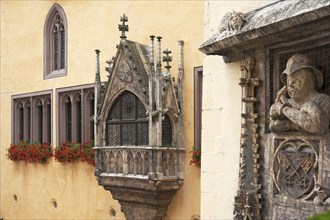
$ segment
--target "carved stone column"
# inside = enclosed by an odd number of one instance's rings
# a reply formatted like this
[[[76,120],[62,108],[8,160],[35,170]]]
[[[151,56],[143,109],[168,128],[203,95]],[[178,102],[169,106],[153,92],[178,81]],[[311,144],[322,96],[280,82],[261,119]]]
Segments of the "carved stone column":
[[[255,66],[255,62],[254,58],[250,57],[243,61],[241,68],[242,73],[242,77],[240,80],[240,84],[242,88],[242,124],[241,135],[240,158],[239,185],[239,189],[235,198],[234,211],[234,219],[252,219],[256,220],[261,219],[261,209],[262,207],[260,202],[261,196],[260,189],[261,191],[261,185],[259,182],[259,171],[260,167],[259,160],[260,159],[258,138],[259,140],[257,118],[258,120],[258,114],[255,110],[255,104],[258,100],[255,96],[255,89],[259,84],[260,79],[257,76],[254,70]]]

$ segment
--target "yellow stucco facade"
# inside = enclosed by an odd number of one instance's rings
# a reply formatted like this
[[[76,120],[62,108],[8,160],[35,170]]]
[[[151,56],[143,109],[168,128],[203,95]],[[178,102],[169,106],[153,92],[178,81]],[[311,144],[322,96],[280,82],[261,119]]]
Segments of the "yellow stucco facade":
[[[0,218],[9,219],[125,219],[124,215],[120,210],[120,204],[112,198],[111,193],[98,186],[94,173],[94,168],[88,164],[79,162],[72,163],[57,163],[52,157],[47,164],[34,164],[23,162],[14,162],[6,159],[6,150],[10,145],[12,138],[12,96],[22,94],[48,90],[52,90],[52,145],[57,147],[57,119],[56,110],[57,106],[56,89],[73,86],[93,83],[95,78],[95,49],[100,49],[101,73],[102,82],[106,80],[105,61],[115,55],[120,33],[118,29],[119,18],[124,12],[128,17],[129,31],[127,35],[129,40],[148,44],[150,34],[163,37],[162,46],[172,50],[173,57],[172,72],[177,72],[178,40],[184,40],[184,63],[185,73],[184,96],[185,103],[184,110],[184,124],[186,156],[184,166],[184,183],[176,194],[168,210],[167,219],[189,219],[194,215],[200,215],[200,169],[189,165],[190,156],[189,152],[194,144],[193,122],[193,68],[203,64],[203,55],[197,50],[203,39],[204,1],[42,1],[1,1],[1,79],[0,92],[1,104],[0,151],[1,155],[0,162]],[[44,25],[49,9],[57,2],[65,11],[68,24],[68,66],[67,76],[43,80],[43,50],[44,46],[43,37]],[[116,216],[110,216],[109,211],[112,207],[116,212]],[[54,207],[53,201],[58,204]]]

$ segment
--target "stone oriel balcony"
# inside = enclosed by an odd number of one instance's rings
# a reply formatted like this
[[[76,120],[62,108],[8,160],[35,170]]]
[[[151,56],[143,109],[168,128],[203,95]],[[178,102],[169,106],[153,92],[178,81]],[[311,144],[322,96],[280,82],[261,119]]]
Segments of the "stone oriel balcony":
[[[139,219],[142,217],[145,219],[162,219],[166,214],[168,205],[170,204],[173,196],[183,182],[182,163],[184,153],[184,149],[180,149],[164,147],[134,146],[114,146],[110,147],[103,147],[95,148],[96,156],[96,165],[95,172],[99,185],[102,185],[106,190],[110,190],[114,199],[118,200],[127,219]]]
[[[145,146],[147,147],[127,146],[113,146],[111,147],[104,147],[94,148],[96,151],[96,163],[99,167],[96,167],[97,176],[104,177],[124,177],[128,178],[130,177],[153,180],[178,180],[183,179],[182,168],[182,158],[184,154],[184,149],[177,149],[173,147],[153,147]]]

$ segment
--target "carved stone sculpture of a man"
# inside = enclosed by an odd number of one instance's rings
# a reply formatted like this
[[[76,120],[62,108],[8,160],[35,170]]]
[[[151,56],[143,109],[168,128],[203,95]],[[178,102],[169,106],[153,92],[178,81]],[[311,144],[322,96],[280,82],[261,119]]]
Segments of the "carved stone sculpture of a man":
[[[328,95],[317,92],[316,89],[319,89],[323,83],[323,76],[321,72],[310,64],[310,60],[303,54],[294,54],[287,62],[286,68],[281,75],[281,81],[286,85],[277,92],[277,96],[275,102],[271,107],[270,112],[270,130],[275,133],[290,131],[299,131],[304,133],[321,134],[325,133],[329,131],[330,117],[330,98]]]

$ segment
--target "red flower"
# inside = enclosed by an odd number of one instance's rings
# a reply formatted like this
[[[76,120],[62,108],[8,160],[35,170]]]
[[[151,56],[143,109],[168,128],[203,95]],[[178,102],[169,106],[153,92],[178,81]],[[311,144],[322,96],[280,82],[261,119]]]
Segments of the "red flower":
[[[95,166],[95,156],[94,151],[92,148],[94,147],[94,143],[90,141],[82,144],[77,143],[73,143],[63,144],[59,147],[55,148],[54,152],[55,160],[58,162],[73,162],[77,160],[78,159],[82,162],[86,162],[94,166]]]
[[[201,152],[200,150],[195,148],[194,146],[192,151],[188,151],[191,153],[192,153],[192,157],[189,163],[190,165],[194,165],[198,167],[202,166],[201,165]]]
[[[8,153],[6,154],[7,158],[13,161],[19,161],[23,160],[27,161],[31,163],[47,163],[47,159],[53,154],[51,148],[48,144],[30,143],[27,141],[20,141],[19,143],[15,144],[11,144],[9,148],[7,149]]]

